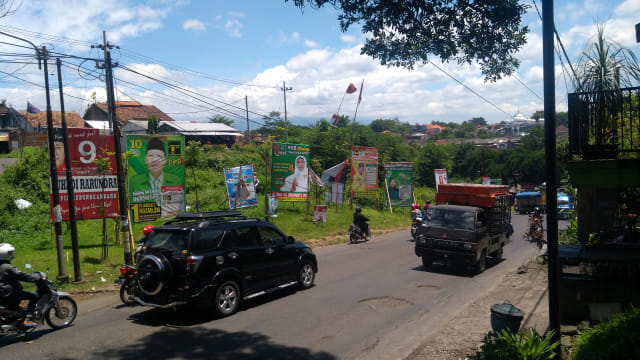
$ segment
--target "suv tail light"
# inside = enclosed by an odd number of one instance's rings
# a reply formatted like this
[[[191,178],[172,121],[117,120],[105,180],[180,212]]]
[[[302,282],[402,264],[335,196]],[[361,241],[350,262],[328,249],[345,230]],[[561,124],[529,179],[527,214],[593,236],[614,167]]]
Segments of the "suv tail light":
[[[195,272],[201,263],[203,259],[203,256],[198,256],[192,255],[187,257],[187,268]]]

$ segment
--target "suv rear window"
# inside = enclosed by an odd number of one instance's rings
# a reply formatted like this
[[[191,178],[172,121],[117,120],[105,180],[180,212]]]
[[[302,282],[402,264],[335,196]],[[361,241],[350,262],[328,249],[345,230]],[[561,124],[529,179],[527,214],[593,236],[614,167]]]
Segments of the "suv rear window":
[[[168,250],[173,251],[178,251],[186,248],[186,240],[187,232],[161,231],[155,232],[154,230],[154,235],[147,239],[145,243],[145,247]]]

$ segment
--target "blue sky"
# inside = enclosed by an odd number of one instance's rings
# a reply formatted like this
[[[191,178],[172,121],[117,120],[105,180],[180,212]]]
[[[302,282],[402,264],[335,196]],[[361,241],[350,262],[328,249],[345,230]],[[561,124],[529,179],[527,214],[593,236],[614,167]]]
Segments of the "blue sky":
[[[486,84],[476,65],[442,64],[437,58],[431,58],[436,65],[481,95],[484,100],[462,86],[433,65],[428,64],[411,71],[400,68],[388,68],[359,53],[365,37],[356,25],[344,33],[340,31],[335,10],[331,8],[299,10],[292,2],[256,0],[221,1],[155,0],[30,0],[23,1],[13,14],[0,19],[0,31],[16,35],[60,54],[99,59],[103,54],[90,45],[102,43],[103,29],[109,42],[120,47],[112,51],[112,56],[122,67],[115,70],[117,99],[153,104],[177,120],[205,121],[218,113],[237,121],[235,128],[245,130],[245,95],[254,129],[262,121],[261,116],[273,110],[284,113],[283,81],[293,90],[287,92],[287,116],[293,124],[312,125],[320,118],[328,119],[336,112],[350,82],[364,87],[356,121],[366,123],[379,118],[396,118],[403,122],[426,124],[434,120],[459,122],[482,116],[490,123],[500,122],[519,112],[527,116],[543,108],[541,22],[531,0],[523,1],[532,7],[523,20],[530,28],[528,43],[517,56],[523,62],[517,76]],[[634,25],[640,21],[640,1],[555,0],[555,25],[572,62],[595,35],[596,23],[606,23],[605,35],[640,54],[640,47],[635,41]],[[43,74],[32,59],[29,64],[17,63],[11,53],[33,55],[27,44],[0,34],[0,97],[19,110],[25,110],[27,101],[44,110]],[[106,101],[103,78],[92,61],[64,58],[62,72],[66,110],[83,114],[94,91],[98,101]],[[556,59],[557,111],[566,111],[566,85],[560,62]],[[339,114],[354,117],[358,95],[345,95]],[[56,76],[51,76],[52,109],[60,110]],[[179,90],[172,89],[148,77],[174,84]],[[55,75],[53,62],[49,71]],[[126,68],[148,76],[142,77]]]

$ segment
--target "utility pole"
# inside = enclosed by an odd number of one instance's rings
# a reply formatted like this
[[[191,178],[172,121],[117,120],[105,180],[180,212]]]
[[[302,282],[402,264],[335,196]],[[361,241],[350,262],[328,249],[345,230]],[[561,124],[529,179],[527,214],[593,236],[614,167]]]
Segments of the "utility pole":
[[[56,61],[58,80],[60,101],[61,113],[62,137],[64,149],[65,162],[66,182],[67,195],[68,199],[69,218],[71,229],[72,246],[74,269],[74,281],[78,282],[82,281],[80,266],[78,237],[76,217],[74,184],[72,176],[69,143],[68,138],[68,134],[63,95],[63,91],[61,75],[61,61],[58,57]]]
[[[48,76],[46,60],[47,58],[46,47],[43,47],[43,52],[41,53],[37,46],[29,40],[4,32],[0,31],[0,34],[19,40],[26,42],[34,48],[37,61],[38,59],[38,68],[41,69],[42,60],[46,61],[44,70],[47,107],[47,120],[51,125],[47,128],[52,129],[52,116],[50,108],[50,103],[48,81]],[[64,252],[61,231],[61,225],[60,228],[60,237],[56,231],[57,249],[58,273],[57,280],[64,282],[68,281],[68,275],[66,275],[64,259]],[[52,162],[55,165],[55,152],[54,155],[50,160],[50,170]],[[50,154],[51,154],[52,145],[50,140],[49,144]],[[53,198],[60,200],[57,196]],[[53,139],[49,135],[48,139]],[[57,179],[55,182],[57,189]],[[24,147],[23,143],[20,147]],[[54,176],[52,172],[50,176]],[[53,182],[52,184],[52,192],[53,190]]]
[[[286,143],[288,143],[289,142],[288,137],[288,123],[287,116],[286,97],[286,92],[287,90],[291,91],[292,89],[291,87],[287,88],[285,83],[283,80],[283,86],[281,89],[284,93],[284,112],[285,118],[286,138]]]
[[[48,54],[45,46],[42,46],[42,53],[44,65],[46,103],[47,131],[48,138],[49,156],[50,160],[49,165],[51,180],[52,201],[54,224],[58,257],[58,273],[57,280],[67,282],[69,277],[66,273],[64,259],[64,252],[62,230],[62,218],[59,195],[58,173],[57,172],[55,152],[54,135],[53,123],[51,106],[49,89],[48,70]]]
[[[549,313],[549,328],[554,331],[552,342],[560,342],[561,338],[559,295],[560,272],[558,242],[557,196],[556,177],[556,138],[555,133],[556,115],[554,61],[555,56],[554,49],[554,23],[553,0],[542,2],[543,40],[543,72],[544,94],[544,112],[545,120],[544,124],[545,140],[545,166],[547,210],[547,242],[548,264],[548,291]],[[555,350],[555,359],[561,359],[561,350],[559,345]]]
[[[96,46],[104,50],[104,58],[105,80],[107,88],[108,118],[113,130],[116,164],[118,194],[121,230],[120,235],[123,242],[125,264],[130,265],[134,264],[131,252],[131,240],[129,235],[130,231],[128,212],[127,192],[122,161],[121,140],[120,142],[121,135],[119,126],[116,117],[115,97],[114,93],[112,67],[118,65],[117,63],[113,64],[111,62],[110,50],[113,46],[106,41],[106,32],[103,30],[103,45]]]
[[[250,126],[248,108],[248,99],[246,95],[245,96],[245,105],[246,111],[247,129],[247,144],[251,144]]]

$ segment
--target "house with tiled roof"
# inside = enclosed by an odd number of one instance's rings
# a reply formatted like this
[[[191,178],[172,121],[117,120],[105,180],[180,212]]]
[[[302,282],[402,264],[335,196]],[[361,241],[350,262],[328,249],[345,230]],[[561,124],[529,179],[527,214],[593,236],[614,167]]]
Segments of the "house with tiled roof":
[[[147,121],[150,116],[157,116],[160,121],[174,121],[174,119],[153,105],[142,105],[141,103],[134,101],[116,101],[116,120],[121,123],[125,124],[132,120]],[[84,117],[85,120],[97,120],[108,121],[108,108],[107,103],[94,103],[86,110]]]
[[[47,111],[41,111],[37,113],[29,113],[26,111],[19,111],[20,114],[26,118],[26,128],[20,127],[28,132],[36,131],[39,127],[43,129],[47,128]],[[65,119],[67,127],[78,128],[85,127],[85,123],[82,117],[76,112],[65,112]],[[62,112],[58,111],[52,111],[53,128],[62,127]]]

